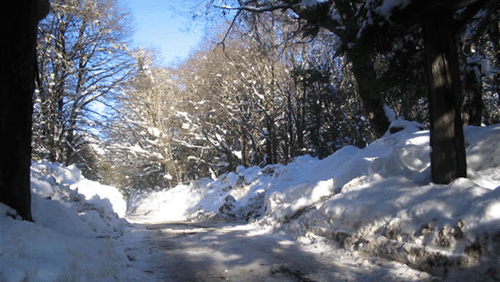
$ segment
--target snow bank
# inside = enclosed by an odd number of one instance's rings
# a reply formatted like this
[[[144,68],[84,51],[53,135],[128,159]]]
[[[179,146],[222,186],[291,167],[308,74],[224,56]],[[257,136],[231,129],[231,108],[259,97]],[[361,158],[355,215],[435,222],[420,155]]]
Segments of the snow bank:
[[[10,282],[27,281],[125,281],[129,260],[116,239],[123,234],[129,223],[117,215],[124,214],[125,203],[120,193],[114,188],[101,185],[83,178],[80,171],[73,166],[64,167],[59,164],[40,163],[32,163],[31,177],[33,222],[22,221],[10,207],[0,204],[0,281]]]
[[[66,167],[58,163],[51,163],[39,162],[32,164],[32,175],[31,179],[32,183],[32,188],[35,192],[43,197],[51,197],[54,191],[59,192],[66,189],[56,188],[59,187],[65,187],[75,191],[83,195],[86,200],[95,204],[101,206],[110,212],[115,212],[118,216],[123,217],[126,212],[126,204],[121,193],[114,187],[103,185],[97,182],[85,179],[81,174],[81,171],[73,165]]]
[[[153,189],[140,190],[132,192],[127,201],[129,207],[128,212],[136,217],[140,217],[143,222],[153,223],[173,221],[180,221],[185,220],[189,213],[189,208],[195,205],[201,198],[203,194],[201,189],[197,189],[191,185],[181,185],[169,190],[151,190]]]
[[[414,267],[444,275],[455,269],[476,269],[486,279],[499,279],[500,245],[500,149],[500,125],[485,127],[465,127],[468,168],[468,179],[459,179],[448,185],[433,185],[430,180],[430,159],[429,132],[421,130],[421,124],[395,119],[388,133],[362,150],[348,145],[322,161],[305,155],[286,165],[271,165],[264,168],[253,167],[246,169],[240,166],[236,172],[226,174],[213,181],[206,180],[187,186],[180,186],[166,192],[152,192],[136,202],[142,214],[176,214],[176,220],[235,220],[256,221],[295,236],[324,236],[336,241],[347,249],[385,257],[405,263]],[[166,203],[160,210],[154,207],[153,203]]]
[[[481,266],[479,272],[498,273],[498,264],[500,257],[500,191],[500,153],[497,145],[500,140],[500,125],[485,128],[465,127],[469,179],[459,179],[448,185],[437,185],[430,183],[428,132],[418,131],[418,125],[409,123],[402,125],[402,130],[394,134],[388,134],[356,154],[352,154],[340,167],[332,165],[330,183],[325,190],[325,181],[295,182],[289,186],[302,187],[301,197],[290,198],[291,193],[270,191],[267,204],[270,208],[264,222],[300,237],[310,233],[333,238],[350,250],[388,257],[421,269],[444,274],[451,269]],[[318,167],[328,167],[333,163],[328,159],[320,161]],[[321,201],[317,201],[312,192],[319,190],[323,192]]]

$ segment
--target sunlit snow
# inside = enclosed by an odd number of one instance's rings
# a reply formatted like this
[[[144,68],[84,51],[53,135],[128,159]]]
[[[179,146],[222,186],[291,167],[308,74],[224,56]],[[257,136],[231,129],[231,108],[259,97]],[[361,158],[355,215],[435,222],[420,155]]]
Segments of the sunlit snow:
[[[372,256],[382,256],[422,270],[431,271],[430,262],[439,263],[437,258],[448,263],[450,268],[466,265],[481,275],[498,271],[500,220],[500,126],[465,127],[465,139],[468,161],[468,178],[457,180],[448,185],[438,185],[430,183],[429,142],[429,131],[422,131],[416,123],[395,120],[392,126],[401,127],[400,131],[386,135],[363,149],[347,146],[322,160],[307,156],[298,157],[289,165],[269,165],[265,167],[240,167],[234,172],[222,175],[215,179],[203,179],[167,190],[144,189],[133,193],[126,201],[118,189],[85,179],[77,168],[40,162],[32,162],[32,206],[34,222],[21,221],[12,209],[0,203],[0,281],[10,282],[31,281],[150,281],[150,276],[140,269],[144,266],[141,247],[144,230],[135,229],[131,222],[148,223],[160,223],[168,221],[222,221],[245,222],[253,236],[271,236],[269,231],[287,234],[313,247],[316,242],[306,238],[317,236],[341,243],[345,251],[337,256],[352,257],[356,253]],[[318,254],[325,247],[316,246]],[[241,259],[245,254],[233,254]]]

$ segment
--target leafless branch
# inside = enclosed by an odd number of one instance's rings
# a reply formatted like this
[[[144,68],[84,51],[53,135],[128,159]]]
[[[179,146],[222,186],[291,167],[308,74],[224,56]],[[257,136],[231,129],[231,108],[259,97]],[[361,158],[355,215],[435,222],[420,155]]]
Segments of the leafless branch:
[[[282,10],[287,9],[293,7],[289,4],[282,4],[280,5],[275,5],[277,6],[272,5],[262,6],[260,7],[248,5],[241,5],[237,7],[225,6],[214,6],[217,8],[223,9],[225,10],[229,10],[246,11],[258,13],[275,11],[278,10]]]

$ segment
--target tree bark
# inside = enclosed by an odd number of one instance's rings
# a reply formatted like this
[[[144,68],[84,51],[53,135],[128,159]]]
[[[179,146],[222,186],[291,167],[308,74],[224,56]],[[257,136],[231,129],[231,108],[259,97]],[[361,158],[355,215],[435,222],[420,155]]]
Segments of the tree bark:
[[[431,159],[432,182],[442,184],[446,184],[460,177],[466,177],[466,162],[463,127],[461,117],[461,93],[459,69],[459,65],[453,29],[452,30],[453,12],[443,7],[437,7],[425,15],[422,19],[428,78],[430,117],[430,144],[432,148]]]
[[[377,77],[375,69],[372,61],[369,55],[376,53],[368,48],[367,43],[363,42],[364,43],[358,43],[354,49],[347,53],[347,57],[352,63],[352,71],[355,77],[358,88],[359,95],[362,100],[368,118],[377,138],[383,136],[390,126],[389,121],[385,113],[383,105],[382,94],[383,85]]]
[[[248,143],[248,139],[247,132],[243,126],[240,126],[240,139],[241,145],[240,143],[241,149],[241,154],[242,158],[241,163],[243,166],[248,167],[249,166],[248,157],[247,159]]]
[[[482,115],[484,108],[484,104],[482,98],[482,93],[481,79],[480,74],[478,74],[480,66],[476,65],[466,66],[465,81],[465,85],[467,100],[464,106],[464,124],[470,125],[481,126],[482,119]]]
[[[44,10],[49,11],[43,4],[49,4],[42,0],[21,0],[10,3],[9,9],[4,8],[4,13],[0,18],[0,29],[2,33],[0,37],[0,88],[0,128],[4,150],[0,150],[0,201],[16,210],[21,217],[26,220],[32,220],[31,209],[30,174],[31,156],[31,139],[32,113],[33,109],[32,98],[35,86],[36,60],[36,40],[38,20],[45,16]]]

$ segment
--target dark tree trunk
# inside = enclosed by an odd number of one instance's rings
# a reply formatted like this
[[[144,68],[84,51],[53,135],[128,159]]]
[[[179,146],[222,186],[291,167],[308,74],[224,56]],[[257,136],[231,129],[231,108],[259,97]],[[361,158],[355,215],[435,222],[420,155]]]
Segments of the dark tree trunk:
[[[464,124],[470,125],[481,126],[483,110],[484,110],[484,104],[482,98],[482,93],[481,79],[479,71],[480,66],[471,66],[467,68],[465,75],[465,84],[466,96],[467,100],[464,106]]]
[[[296,155],[295,148],[294,132],[293,111],[293,104],[291,100],[291,94],[289,91],[287,94],[287,108],[286,112],[287,124],[287,131],[285,132],[285,136],[287,141],[285,145],[285,164],[289,164],[291,157],[293,157]]]
[[[299,156],[305,147],[304,133],[305,129],[305,118],[307,110],[306,111],[308,97],[307,96],[307,90],[305,83],[303,83],[302,92],[302,96],[299,103],[300,105],[297,110],[298,117],[297,118],[297,154],[298,152]]]
[[[241,164],[246,167],[250,166],[249,165],[248,158],[247,159],[248,143],[248,138],[247,134],[248,134],[243,126],[241,126],[240,136],[241,148],[242,162]]]
[[[461,117],[461,95],[459,65],[454,35],[452,28],[453,11],[443,8],[436,8],[425,15],[422,20],[427,65],[430,115],[431,119],[430,126],[431,161],[432,179],[434,183],[446,184],[460,177],[466,177],[466,161],[463,128]]]
[[[266,164],[273,164],[277,163],[277,153],[276,146],[277,146],[275,130],[274,125],[274,120],[272,117],[268,116],[266,118],[267,135],[266,138],[267,138],[266,147],[266,156],[267,154]]]
[[[0,132],[2,132],[2,143],[6,150],[0,150],[0,201],[16,210],[20,216],[26,220],[32,220],[31,213],[30,177],[31,152],[32,98],[35,85],[36,61],[36,40],[38,19],[43,18],[46,7],[40,4],[43,0],[20,0],[9,3],[9,8],[4,8],[0,21],[0,72]]]
[[[347,55],[348,59],[352,62],[352,71],[355,77],[358,88],[359,95],[362,100],[368,118],[377,138],[383,136],[388,129],[390,124],[383,107],[382,93],[383,85],[377,77],[373,63],[369,55],[376,53],[370,48],[363,42],[356,45],[355,49],[351,50]]]

